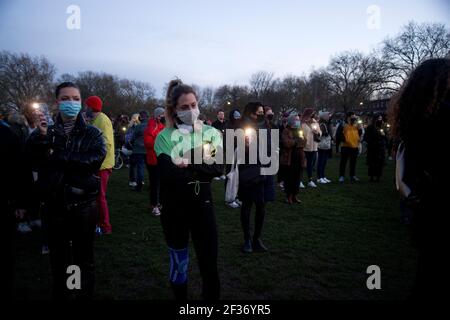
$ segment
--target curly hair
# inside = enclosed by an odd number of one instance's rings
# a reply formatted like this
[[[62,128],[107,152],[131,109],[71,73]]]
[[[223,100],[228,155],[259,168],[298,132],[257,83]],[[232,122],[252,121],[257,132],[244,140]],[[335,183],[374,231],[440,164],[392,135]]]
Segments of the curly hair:
[[[404,84],[399,92],[392,98],[389,110],[389,121],[392,126],[392,131],[394,138],[406,142],[414,140],[424,122],[430,123],[436,120],[439,110],[443,102],[450,99],[450,59],[444,58],[438,59],[429,59],[420,64],[411,74],[409,78]]]

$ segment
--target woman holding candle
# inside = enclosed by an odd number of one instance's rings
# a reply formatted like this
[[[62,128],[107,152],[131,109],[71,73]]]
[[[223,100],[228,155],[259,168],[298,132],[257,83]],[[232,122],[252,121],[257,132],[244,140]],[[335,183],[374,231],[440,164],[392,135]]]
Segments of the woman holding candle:
[[[155,149],[160,177],[161,222],[168,248],[170,259],[170,281],[176,300],[187,300],[187,290],[189,255],[188,250],[189,239],[191,235],[197,258],[200,272],[203,282],[202,295],[204,300],[219,300],[220,286],[217,265],[218,245],[217,230],[210,183],[213,177],[221,176],[224,165],[216,163],[215,154],[221,155],[222,143],[222,137],[219,131],[198,121],[199,112],[197,95],[193,88],[184,84],[179,80],[174,80],[169,83],[166,101],[165,116],[166,128],[157,135]],[[195,154],[200,155],[198,160]]]
[[[372,119],[372,124],[367,127],[364,137],[364,140],[367,144],[367,157],[368,173],[371,182],[375,181],[378,182],[382,175],[383,170],[383,166],[385,165],[387,138],[383,128],[383,118],[381,115],[377,116]]]
[[[303,167],[306,165],[306,161],[303,149],[305,142],[301,128],[300,117],[295,112],[288,117],[287,126],[283,131],[281,141],[282,139],[282,146],[280,154],[280,164],[283,168],[285,173],[285,184],[284,182],[287,203],[291,204],[296,203],[302,203],[297,197],[299,190],[300,179]]]
[[[304,150],[307,164],[308,184],[309,187],[316,188],[317,186],[313,181],[312,177],[313,173],[313,169],[316,162],[318,150],[318,144],[321,135],[321,131],[318,123],[314,118],[314,111],[311,107],[304,110],[302,118],[302,128],[305,140],[305,145]]]

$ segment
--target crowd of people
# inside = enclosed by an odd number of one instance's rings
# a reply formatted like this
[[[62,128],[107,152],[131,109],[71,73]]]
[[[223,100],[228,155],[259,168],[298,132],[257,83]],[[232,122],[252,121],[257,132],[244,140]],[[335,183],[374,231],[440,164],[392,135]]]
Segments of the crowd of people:
[[[92,299],[95,284],[94,243],[95,234],[107,235],[113,232],[107,200],[108,181],[113,172],[116,150],[124,150],[128,156],[129,186],[135,192],[143,191],[145,166],[148,172],[150,212],[160,218],[168,250],[170,265],[169,278],[176,300],[187,300],[189,254],[188,245],[191,236],[203,282],[202,296],[206,300],[220,299],[220,283],[217,265],[218,240],[211,185],[214,180],[224,181],[225,186],[234,182],[238,187],[226,203],[230,208],[239,209],[243,236],[242,251],[249,254],[255,251],[264,252],[269,250],[262,238],[267,203],[276,200],[276,185],[284,191],[286,204],[301,204],[300,189],[329,184],[327,162],[333,155],[333,145],[340,156],[338,183],[345,183],[347,162],[349,162],[349,181],[356,183],[361,180],[356,174],[356,165],[361,154],[365,154],[370,182],[379,182],[393,143],[401,153],[397,154],[397,183],[404,194],[402,201],[417,217],[415,240],[419,249],[418,288],[430,288],[429,279],[434,279],[430,264],[438,260],[439,237],[431,232],[439,227],[438,219],[428,217],[429,208],[436,208],[445,198],[438,186],[444,165],[442,157],[432,157],[420,147],[434,145],[430,150],[439,150],[439,140],[426,135],[433,131],[439,138],[446,135],[444,122],[449,108],[449,93],[450,63],[446,58],[426,61],[415,71],[394,103],[392,135],[385,115],[375,114],[368,124],[351,111],[342,119],[336,119],[331,112],[319,111],[310,108],[283,114],[277,120],[271,107],[259,102],[249,102],[243,110],[233,109],[226,120],[224,110],[219,110],[215,121],[209,121],[199,112],[197,91],[178,80],[170,81],[167,92],[166,104],[131,116],[121,115],[112,120],[103,112],[102,97],[92,96],[83,99],[77,85],[70,82],[60,83],[54,92],[57,110],[53,118],[36,106],[25,106],[22,113],[0,119],[1,149],[9,151],[1,160],[9,187],[1,192],[1,202],[5,229],[3,233],[8,235],[8,275],[13,273],[15,231],[28,232],[30,227],[42,229],[42,253],[50,255],[53,283],[53,298],[66,299],[74,294],[66,286],[66,268],[73,263],[82,269],[82,289],[75,292],[77,299]],[[221,161],[196,163],[193,157],[197,149],[205,156],[207,148],[212,158],[236,152],[237,141],[230,151],[226,130],[252,130],[256,140],[245,134],[245,152],[247,160],[252,144],[256,145],[257,162],[231,163]],[[279,133],[279,169],[277,175],[262,175],[260,170],[266,166],[260,158],[261,138],[270,146],[275,129]],[[179,142],[171,138],[175,130],[182,133],[182,161],[174,161],[174,150]],[[253,228],[251,222],[251,211],[255,207]],[[232,178],[237,169],[239,173],[238,182]],[[264,129],[268,135],[258,135]],[[424,235],[431,237],[422,242]],[[11,293],[12,282],[7,286]]]

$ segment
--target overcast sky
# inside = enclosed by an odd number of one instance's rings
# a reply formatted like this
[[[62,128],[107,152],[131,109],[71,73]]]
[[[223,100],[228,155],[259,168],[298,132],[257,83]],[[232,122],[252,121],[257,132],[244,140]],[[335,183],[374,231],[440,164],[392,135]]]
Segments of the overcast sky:
[[[332,55],[345,50],[355,49],[367,52],[375,48],[386,36],[398,33],[401,26],[411,21],[450,23],[450,5],[444,0],[351,0],[331,1],[317,0],[311,1],[279,0],[275,1],[237,0],[222,1],[206,0],[137,1],[75,0],[0,0],[0,49],[45,56],[56,65],[58,74],[90,70],[108,72],[122,77],[149,82],[155,87],[159,96],[164,83],[177,76],[187,83],[216,87],[222,84],[246,84],[251,74],[260,70],[272,71],[278,78],[288,74],[300,75],[309,73],[314,68],[325,66]],[[66,12],[70,4],[80,7],[80,29],[69,29],[66,24],[71,15]],[[379,20],[374,12],[367,9],[374,5],[380,10]]]

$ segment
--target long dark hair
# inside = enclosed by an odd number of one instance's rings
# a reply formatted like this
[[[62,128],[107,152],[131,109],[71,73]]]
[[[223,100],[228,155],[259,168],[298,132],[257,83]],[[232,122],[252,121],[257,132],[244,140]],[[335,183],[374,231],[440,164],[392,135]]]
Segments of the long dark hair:
[[[244,116],[249,119],[251,114],[255,114],[259,108],[260,107],[264,107],[262,103],[260,102],[250,102],[245,106],[244,111]]]
[[[166,127],[174,127],[176,113],[175,109],[179,98],[184,94],[190,94],[190,93],[194,94],[198,101],[198,96],[194,89],[190,86],[185,84],[179,79],[176,79],[169,82],[166,97],[166,106],[165,111]]]
[[[400,91],[392,100],[389,113],[389,121],[392,126],[392,131],[395,138],[404,142],[413,141],[418,134],[423,134],[420,129],[425,123],[431,123],[436,120],[443,102],[450,100],[450,59],[442,58],[426,60],[413,71],[409,78]]]

